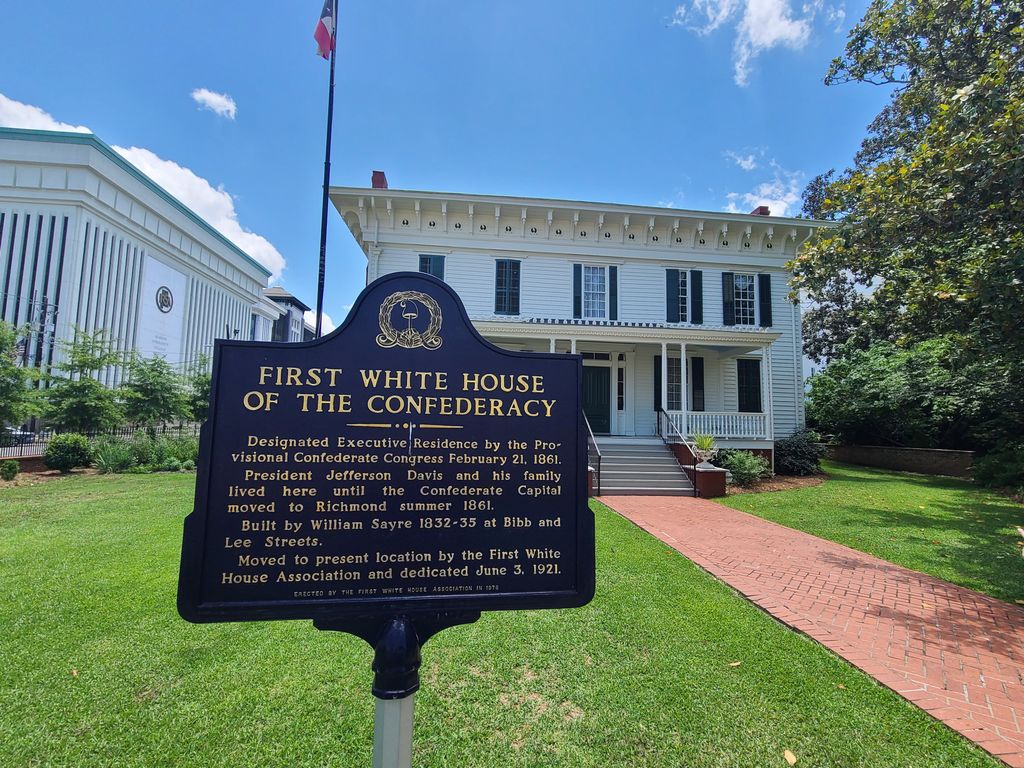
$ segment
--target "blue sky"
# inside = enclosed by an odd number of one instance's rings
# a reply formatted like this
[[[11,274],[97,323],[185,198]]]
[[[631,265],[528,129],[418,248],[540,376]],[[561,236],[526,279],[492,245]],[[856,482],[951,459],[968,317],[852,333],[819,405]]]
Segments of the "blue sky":
[[[796,214],[804,182],[824,169],[846,166],[888,92],[865,85],[824,86],[821,79],[866,5],[862,0],[813,0],[808,4],[779,0],[604,1],[341,0],[332,184],[368,186],[372,169],[385,170],[392,188],[548,197],[745,212],[764,202],[777,214]],[[11,3],[5,10],[5,40],[0,49],[0,124],[27,127],[83,126],[116,148],[280,275],[279,282],[312,306],[315,299],[328,64],[316,56],[312,33],[322,4],[317,0],[145,3],[108,0],[100,4],[51,0],[45,3]],[[337,322],[363,285],[364,258],[331,208],[325,310]]]

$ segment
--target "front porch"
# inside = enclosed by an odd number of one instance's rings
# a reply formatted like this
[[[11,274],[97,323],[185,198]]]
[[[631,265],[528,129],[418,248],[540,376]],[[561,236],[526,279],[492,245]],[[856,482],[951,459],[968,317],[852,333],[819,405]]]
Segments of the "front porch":
[[[585,414],[595,435],[650,437],[661,436],[658,413],[663,411],[672,425],[667,431],[690,440],[694,434],[712,434],[722,447],[770,449],[773,441],[771,347],[780,334],[757,329],[718,329],[687,327],[658,327],[647,324],[603,324],[559,322],[550,328],[538,328],[539,323],[523,323],[475,321],[477,328],[493,343],[504,348],[524,351],[581,354],[584,359],[583,397]]]

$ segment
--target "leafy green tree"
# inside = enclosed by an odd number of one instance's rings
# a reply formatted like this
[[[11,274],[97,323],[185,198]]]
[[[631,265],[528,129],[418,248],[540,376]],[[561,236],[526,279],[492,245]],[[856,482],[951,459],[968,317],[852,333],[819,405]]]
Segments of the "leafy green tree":
[[[44,415],[49,423],[61,430],[86,433],[113,429],[124,422],[124,414],[113,390],[107,388],[94,377],[106,367],[119,363],[121,358],[102,329],[91,333],[76,329],[73,340],[60,342],[61,352],[60,361],[55,367],[60,374],[51,378],[49,387],[44,394],[45,402]]]
[[[18,334],[15,328],[8,324],[0,321],[0,427],[10,424],[20,424],[29,414],[31,403],[27,372],[24,367],[17,365],[17,342]]]
[[[209,398],[211,387],[211,375],[209,369],[209,359],[204,355],[200,355],[187,378],[188,402],[188,415],[193,421],[202,422],[206,420],[208,415]]]
[[[822,430],[839,435],[845,442],[923,447],[968,448],[988,447],[1010,435],[1024,433],[1024,394],[1005,390],[1007,381],[996,360],[976,359],[964,351],[962,340],[953,336],[928,340],[903,349],[887,342],[875,343],[870,349],[848,351],[811,379],[808,418]]]
[[[874,120],[853,166],[833,180],[827,174],[814,180],[805,197],[805,213],[838,221],[794,260],[795,288],[803,291],[821,307],[807,316],[808,353],[817,359],[839,357],[849,349],[864,349],[875,339],[907,344],[955,333],[976,356],[995,356],[1005,362],[1002,374],[1019,374],[1011,361],[1024,355],[1020,319],[1024,314],[1024,216],[1024,154],[1020,150],[1024,128],[1024,42],[1020,0],[996,3],[974,0],[921,3],[904,0],[875,0],[850,36],[844,55],[833,62],[825,83],[859,82],[892,87],[891,103]]]
[[[120,389],[126,418],[131,422],[151,426],[160,423],[183,418],[188,410],[188,397],[182,378],[163,357],[142,358],[133,356],[128,365],[128,377]]]

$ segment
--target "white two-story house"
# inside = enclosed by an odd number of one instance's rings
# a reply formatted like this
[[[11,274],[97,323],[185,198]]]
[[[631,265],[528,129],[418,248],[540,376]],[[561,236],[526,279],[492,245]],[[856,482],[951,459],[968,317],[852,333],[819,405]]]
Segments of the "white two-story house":
[[[578,353],[584,358],[584,410],[594,434],[620,436],[711,433],[721,446],[771,451],[774,439],[790,435],[804,424],[800,307],[789,298],[787,262],[822,223],[767,215],[690,211],[627,205],[387,189],[378,171],[372,188],[331,188],[331,198],[367,258],[367,282],[395,271],[423,271],[443,279],[458,292],[477,330],[496,345],[514,350]]]

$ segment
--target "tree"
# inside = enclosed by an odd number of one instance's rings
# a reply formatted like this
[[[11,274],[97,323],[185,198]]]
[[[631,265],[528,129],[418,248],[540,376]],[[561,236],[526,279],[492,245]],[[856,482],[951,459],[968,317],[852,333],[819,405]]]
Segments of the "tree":
[[[826,175],[814,179],[805,196],[805,213],[837,221],[793,260],[794,286],[817,305],[806,317],[807,353],[817,360],[853,357],[881,340],[906,350],[931,339],[957,343],[956,365],[990,378],[975,383],[979,390],[990,391],[997,385],[1024,389],[1024,339],[1020,318],[1024,316],[1024,166],[1024,35],[1020,2],[875,0],[850,35],[844,55],[834,60],[825,83],[862,82],[893,87],[891,102],[874,120],[852,166],[833,180]]]
[[[152,426],[158,423],[175,420],[185,416],[188,409],[188,402],[182,379],[163,357],[142,358],[133,356],[128,365],[128,377],[120,389],[126,418],[131,422]]]
[[[52,377],[44,396],[45,400],[44,417],[59,430],[87,433],[112,429],[123,423],[124,415],[114,393],[93,377],[105,368],[122,360],[103,330],[90,333],[76,329],[72,341],[60,341],[61,361],[54,367],[63,375]]]
[[[10,424],[19,424],[29,415],[30,405],[30,391],[27,386],[28,376],[25,368],[17,364],[17,342],[18,334],[15,328],[8,324],[0,321],[0,427]]]
[[[209,399],[211,384],[211,375],[209,369],[209,359],[204,355],[200,355],[187,378],[188,394],[188,414],[193,421],[202,422],[206,420],[208,415]]]

